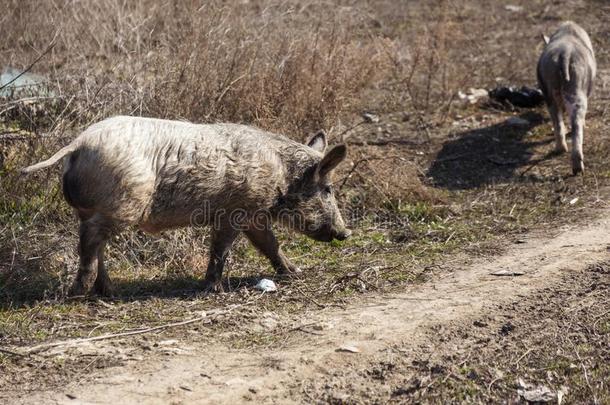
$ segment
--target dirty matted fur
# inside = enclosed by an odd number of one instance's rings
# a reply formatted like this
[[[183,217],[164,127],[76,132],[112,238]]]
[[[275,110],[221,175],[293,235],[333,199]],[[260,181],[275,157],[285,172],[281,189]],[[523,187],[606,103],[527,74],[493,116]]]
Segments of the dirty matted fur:
[[[588,99],[592,91],[596,74],[596,61],[591,41],[585,30],[575,23],[569,21],[563,23],[551,37],[546,45],[538,63],[537,72],[539,84],[545,96],[546,101],[553,124],[556,141],[556,151],[562,153],[568,150],[565,137],[567,131],[563,119],[563,113],[567,111],[571,125],[572,151],[572,165],[573,173],[577,174],[584,171],[583,142]]]
[[[45,161],[22,170],[27,173],[50,166],[65,156],[63,187],[65,199],[76,210],[81,221],[79,247],[80,267],[70,294],[78,295],[88,293],[93,287],[98,294],[111,294],[111,284],[103,262],[104,245],[112,235],[132,224],[151,234],[173,228],[194,225],[212,225],[211,253],[204,285],[206,291],[219,289],[225,259],[232,244],[241,231],[268,258],[278,273],[289,273],[299,271],[283,254],[271,229],[272,222],[279,222],[318,240],[346,239],[349,235],[336,203],[330,181],[332,170],[346,157],[346,146],[338,145],[326,152],[327,144],[325,133],[318,133],[305,145],[282,136],[244,125],[230,124],[199,125],[186,122],[122,116],[107,119],[92,125],[70,144]]]

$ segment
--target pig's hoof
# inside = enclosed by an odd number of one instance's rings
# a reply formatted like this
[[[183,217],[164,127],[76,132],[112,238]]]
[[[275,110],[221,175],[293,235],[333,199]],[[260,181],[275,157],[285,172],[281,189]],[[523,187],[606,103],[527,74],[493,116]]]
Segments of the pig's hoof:
[[[579,174],[583,174],[584,176],[585,167],[583,162],[581,161],[577,161],[572,163],[572,171],[574,176],[576,176]]]
[[[99,283],[96,282],[94,286],[94,290],[97,295],[104,297],[111,297],[115,295],[115,291],[113,287],[109,282]]]
[[[68,295],[69,297],[73,297],[86,296],[90,290],[80,282],[79,281],[75,281],[68,291]]]
[[[277,270],[278,275],[289,278],[291,277],[295,277],[301,274],[303,272],[302,271],[299,267],[292,265],[285,267]]]
[[[224,289],[222,285],[221,281],[217,281],[205,280],[202,287],[202,292],[203,296],[206,296],[212,293],[220,293],[224,292]]]

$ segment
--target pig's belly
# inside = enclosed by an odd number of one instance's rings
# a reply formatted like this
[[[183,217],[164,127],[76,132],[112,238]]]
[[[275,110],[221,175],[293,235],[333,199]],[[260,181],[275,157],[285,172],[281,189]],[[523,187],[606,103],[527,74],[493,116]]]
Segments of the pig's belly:
[[[142,230],[151,233],[156,233],[168,229],[191,226],[203,226],[208,225],[212,222],[208,219],[214,216],[210,214],[209,203],[205,200],[201,201],[185,201],[184,199],[168,200],[153,199],[149,212],[142,219],[139,226]]]
[[[190,226],[205,226],[213,223],[219,207],[223,208],[227,207],[226,195],[217,192],[199,179],[188,178],[183,176],[175,180],[158,185],[155,191],[151,197],[151,201],[139,224],[140,228],[147,232],[155,233],[167,229]]]

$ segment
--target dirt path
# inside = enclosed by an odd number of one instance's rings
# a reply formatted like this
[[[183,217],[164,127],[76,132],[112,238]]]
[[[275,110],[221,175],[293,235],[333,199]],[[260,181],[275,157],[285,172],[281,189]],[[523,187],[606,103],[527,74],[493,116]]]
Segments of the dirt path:
[[[60,391],[39,393],[22,401],[42,400],[53,403],[235,403],[251,400],[260,403],[280,403],[309,402],[302,390],[303,385],[348,366],[352,369],[363,370],[388,355],[386,349],[396,345],[407,344],[415,349],[426,342],[424,332],[434,325],[470,321],[478,315],[491,313],[499,304],[550,286],[564,274],[610,257],[610,217],[606,211],[587,226],[563,228],[554,235],[532,235],[509,248],[505,254],[492,259],[478,259],[423,285],[416,285],[399,294],[371,298],[344,309],[334,308],[306,316],[308,324],[316,324],[315,329],[304,328],[308,333],[295,331],[301,338],[278,350],[265,349],[256,353],[228,348],[219,344],[191,346],[186,338],[181,342],[179,354],[172,357],[152,356],[125,365],[94,372]],[[359,353],[339,352],[337,348],[348,344],[359,349]],[[518,276],[497,276],[489,274],[498,271],[522,273]]]

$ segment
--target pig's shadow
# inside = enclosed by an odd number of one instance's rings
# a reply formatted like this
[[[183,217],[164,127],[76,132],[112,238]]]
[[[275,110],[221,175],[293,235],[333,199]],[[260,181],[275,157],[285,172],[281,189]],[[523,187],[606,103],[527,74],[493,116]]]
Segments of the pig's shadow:
[[[204,275],[202,274],[201,278],[191,276],[178,278],[162,278],[151,280],[143,280],[139,279],[129,280],[114,280],[113,285],[116,291],[112,299],[116,301],[122,301],[126,302],[151,298],[183,298],[190,299],[203,293],[202,287]],[[266,278],[274,280],[279,279],[276,274],[271,272],[268,274],[261,274],[249,276],[239,276],[223,275],[222,285],[225,293],[233,293],[245,288],[253,288],[261,278]]]
[[[0,294],[0,309],[16,309],[30,306],[38,302],[46,301],[49,305],[83,301],[96,301],[100,299],[112,302],[129,302],[146,300],[156,298],[165,298],[189,300],[202,294],[203,274],[200,278],[191,276],[175,277],[168,278],[162,277],[150,280],[141,279],[125,280],[116,279],[112,281],[115,292],[112,297],[102,297],[94,295],[85,297],[62,297],[61,288],[58,292],[58,281],[45,273],[41,273],[41,277],[31,284],[26,293],[12,294]],[[223,275],[223,287],[225,292],[234,293],[245,288],[252,289],[261,278],[268,278],[281,283],[286,283],[290,280],[281,278],[270,270],[268,274],[261,274],[249,276],[229,277]]]
[[[464,190],[476,188],[489,184],[508,180],[513,177],[518,169],[532,163],[533,149],[538,146],[553,142],[553,137],[540,141],[528,141],[526,136],[530,130],[543,122],[543,117],[537,112],[525,112],[518,117],[527,121],[525,125],[510,125],[504,122],[487,127],[465,131],[443,145],[428,170],[427,175],[432,181],[435,186],[452,190]],[[551,158],[552,154],[548,154],[543,159]]]

